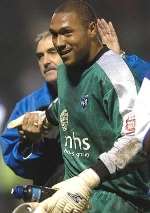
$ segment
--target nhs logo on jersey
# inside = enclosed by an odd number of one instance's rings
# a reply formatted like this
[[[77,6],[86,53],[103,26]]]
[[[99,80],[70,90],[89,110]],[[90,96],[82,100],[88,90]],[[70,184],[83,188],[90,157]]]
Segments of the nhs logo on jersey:
[[[88,103],[88,95],[86,95],[82,97],[81,96],[80,101],[81,105],[83,109],[85,109]]]

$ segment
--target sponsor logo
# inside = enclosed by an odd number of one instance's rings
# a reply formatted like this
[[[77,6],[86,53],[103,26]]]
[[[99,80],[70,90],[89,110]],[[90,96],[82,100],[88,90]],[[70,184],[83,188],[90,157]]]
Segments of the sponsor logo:
[[[75,152],[71,150],[71,151],[66,149],[65,147],[64,152],[64,153],[70,155],[70,156],[74,156],[78,158],[89,158],[90,156],[91,155],[87,152]]]
[[[60,120],[61,126],[64,132],[65,130],[66,132],[68,125],[68,113],[66,109],[64,109],[60,115]]]
[[[75,135],[74,131],[72,137],[70,136],[65,136],[65,147],[69,147],[68,148],[76,150],[80,149],[81,150],[85,150],[85,151],[90,149],[90,144],[88,142],[88,138],[84,138],[80,139],[79,137],[75,136]]]
[[[73,132],[72,136],[65,136],[65,144],[64,153],[68,154],[69,155],[74,156],[78,158],[89,158],[90,156],[89,151],[91,146],[90,145],[88,142],[88,138],[82,138],[82,139],[76,136],[74,132]]]

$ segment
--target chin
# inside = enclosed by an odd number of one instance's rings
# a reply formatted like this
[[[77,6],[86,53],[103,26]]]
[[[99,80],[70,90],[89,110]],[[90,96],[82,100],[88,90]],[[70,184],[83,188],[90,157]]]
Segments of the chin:
[[[65,61],[64,63],[66,67],[73,67],[77,64],[72,61]]]
[[[76,67],[80,65],[80,61],[82,61],[76,57],[68,57],[67,59],[67,57],[63,59],[63,63],[64,63],[66,67],[71,68],[72,68]]]
[[[57,73],[55,72],[50,72],[49,74],[48,72],[46,76],[45,74],[45,80],[48,82],[52,82],[57,80]]]
[[[62,57],[63,63],[67,66],[71,66],[75,63],[73,58],[71,57]]]
[[[53,83],[57,81],[57,76],[53,76],[53,77],[46,78],[45,80],[49,83]]]

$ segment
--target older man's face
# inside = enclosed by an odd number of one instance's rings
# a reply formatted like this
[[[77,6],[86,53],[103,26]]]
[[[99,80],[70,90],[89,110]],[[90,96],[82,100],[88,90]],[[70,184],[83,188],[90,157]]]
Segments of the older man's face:
[[[61,63],[61,59],[56,50],[53,44],[52,40],[52,36],[47,36],[49,37],[44,38],[41,40],[39,42],[37,46],[36,53],[37,56],[40,69],[42,75],[47,82],[52,83],[56,81],[57,79],[57,65]]]

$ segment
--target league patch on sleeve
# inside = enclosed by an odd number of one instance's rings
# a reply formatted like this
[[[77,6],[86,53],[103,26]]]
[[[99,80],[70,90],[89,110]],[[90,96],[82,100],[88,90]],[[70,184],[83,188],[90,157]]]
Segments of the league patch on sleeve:
[[[122,131],[123,133],[124,134],[130,134],[135,133],[135,128],[136,122],[135,115],[132,113],[127,114],[124,118]]]

